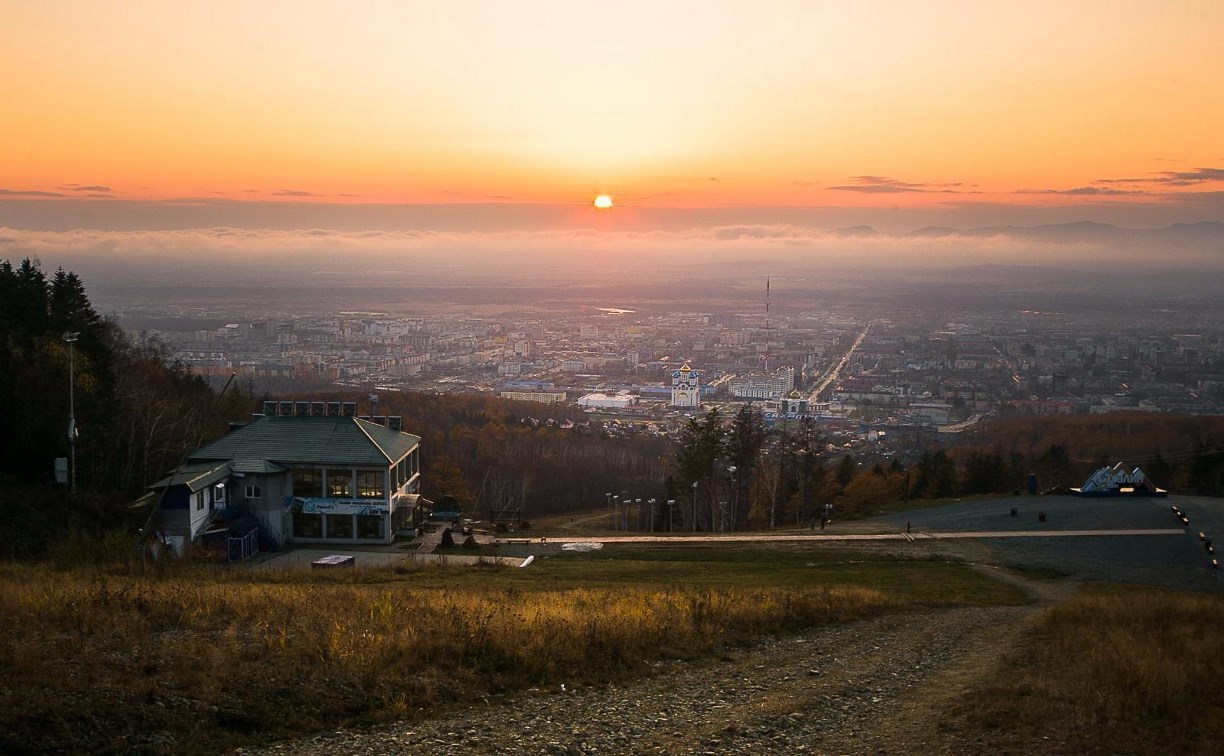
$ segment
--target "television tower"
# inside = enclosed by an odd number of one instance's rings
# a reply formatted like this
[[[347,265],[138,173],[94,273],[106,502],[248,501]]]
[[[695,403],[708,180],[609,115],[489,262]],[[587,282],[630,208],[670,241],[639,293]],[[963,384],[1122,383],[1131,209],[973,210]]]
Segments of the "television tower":
[[[765,348],[763,360],[765,373],[769,374],[770,340],[770,279],[767,275],[765,298]]]

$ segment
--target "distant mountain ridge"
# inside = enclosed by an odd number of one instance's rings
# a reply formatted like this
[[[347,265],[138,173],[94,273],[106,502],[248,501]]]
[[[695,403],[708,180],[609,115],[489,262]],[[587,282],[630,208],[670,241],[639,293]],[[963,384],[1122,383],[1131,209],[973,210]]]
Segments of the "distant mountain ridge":
[[[1116,225],[1089,221],[1075,222],[1029,226],[995,226],[962,228],[939,226],[929,226],[899,234],[881,232],[868,225],[862,225],[833,229],[830,234],[851,237],[864,237],[877,236],[903,238],[986,237],[999,236],[1046,241],[1076,241],[1099,240],[1122,237],[1190,237],[1198,239],[1224,238],[1224,221],[1203,221],[1192,223],[1177,223],[1162,227],[1150,228],[1129,228]]]

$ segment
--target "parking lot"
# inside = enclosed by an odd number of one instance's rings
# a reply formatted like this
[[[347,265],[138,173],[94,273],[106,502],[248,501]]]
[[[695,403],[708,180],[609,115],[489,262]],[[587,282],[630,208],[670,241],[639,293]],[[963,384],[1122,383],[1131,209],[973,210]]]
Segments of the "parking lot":
[[[1106,580],[1210,591],[1224,591],[1224,576],[1210,565],[1216,555],[1208,553],[1198,534],[1217,540],[1224,538],[1224,500],[1181,496],[1162,498],[1084,498],[1069,496],[1022,496],[987,500],[974,500],[935,508],[910,510],[860,522],[857,527],[903,531],[908,523],[913,533],[1036,531],[1163,529],[1176,528],[1183,533],[1171,535],[1131,535],[957,539],[920,539],[911,544],[890,543],[877,548],[890,548],[910,554],[939,553],[977,561],[1093,580]],[[1190,519],[1185,527],[1169,509],[1176,506]],[[1045,522],[1039,522],[1039,513],[1045,513]]]

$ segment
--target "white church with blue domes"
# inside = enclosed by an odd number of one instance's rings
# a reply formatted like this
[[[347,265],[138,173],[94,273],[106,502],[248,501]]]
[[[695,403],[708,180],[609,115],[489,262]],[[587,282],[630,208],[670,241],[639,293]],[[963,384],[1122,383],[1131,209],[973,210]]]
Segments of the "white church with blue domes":
[[[700,406],[700,381],[698,373],[692,369],[689,363],[685,362],[680,369],[671,371],[671,406],[679,408],[696,408]]]

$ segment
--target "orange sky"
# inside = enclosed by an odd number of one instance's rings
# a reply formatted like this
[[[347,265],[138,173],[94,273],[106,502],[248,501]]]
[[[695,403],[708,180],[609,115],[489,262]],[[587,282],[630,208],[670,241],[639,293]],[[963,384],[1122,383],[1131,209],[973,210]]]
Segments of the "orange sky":
[[[245,200],[352,203],[518,202],[580,204],[605,191],[623,205],[694,208],[733,205],[916,207],[950,202],[1030,204],[1179,201],[1179,194],[1224,191],[1224,4],[1218,0],[1098,1],[761,2],[348,2],[0,2],[0,199],[102,196],[144,201],[188,196]]]

